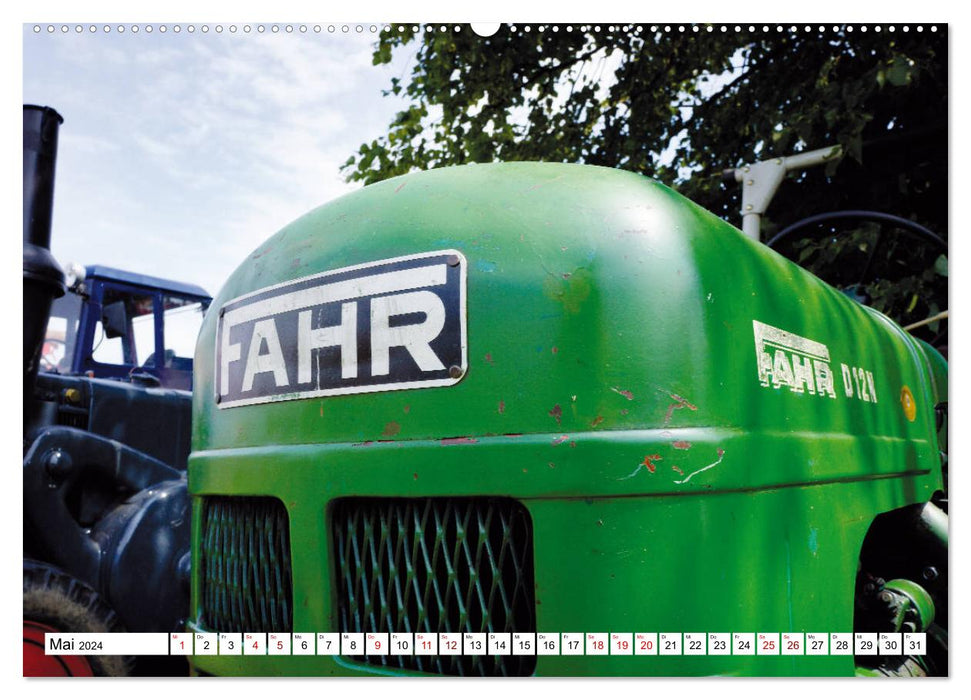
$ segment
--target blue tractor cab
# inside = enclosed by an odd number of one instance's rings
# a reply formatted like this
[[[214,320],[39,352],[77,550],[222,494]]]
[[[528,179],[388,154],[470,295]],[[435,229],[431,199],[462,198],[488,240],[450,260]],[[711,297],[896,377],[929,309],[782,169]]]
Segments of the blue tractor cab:
[[[85,269],[76,267],[69,276],[69,292],[54,301],[40,360],[40,371],[120,380],[175,389],[191,390],[192,362],[197,334],[212,297],[199,286],[130,272],[95,264]]]

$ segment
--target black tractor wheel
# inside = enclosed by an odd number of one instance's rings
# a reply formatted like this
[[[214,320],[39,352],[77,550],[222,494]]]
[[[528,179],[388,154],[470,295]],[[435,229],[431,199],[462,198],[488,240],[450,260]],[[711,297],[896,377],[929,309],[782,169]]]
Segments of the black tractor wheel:
[[[61,570],[44,563],[24,559],[23,572],[23,632],[24,676],[126,676],[131,672],[132,658],[117,656],[45,655],[44,634],[57,632],[86,633],[104,633],[124,631],[112,610],[92,588]]]

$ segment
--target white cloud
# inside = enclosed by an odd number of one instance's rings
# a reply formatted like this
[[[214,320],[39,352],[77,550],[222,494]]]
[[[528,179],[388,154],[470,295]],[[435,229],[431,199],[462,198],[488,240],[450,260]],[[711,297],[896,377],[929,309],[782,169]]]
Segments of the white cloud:
[[[401,66],[371,66],[372,37],[349,35],[163,35],[155,34],[37,36],[25,32],[24,100],[53,105],[63,114],[52,249],[61,261],[96,262],[197,283],[215,292],[244,257],[278,229],[315,206],[355,188],[344,182],[338,169],[360,144],[381,134],[400,104],[380,94]]]

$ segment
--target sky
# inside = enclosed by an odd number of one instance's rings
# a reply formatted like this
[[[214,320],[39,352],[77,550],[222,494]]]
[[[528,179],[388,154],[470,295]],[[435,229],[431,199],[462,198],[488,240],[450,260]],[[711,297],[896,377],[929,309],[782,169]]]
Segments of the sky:
[[[372,48],[382,25],[246,24],[208,24],[205,34],[200,23],[178,25],[153,25],[151,34],[145,24],[133,25],[82,25],[57,23],[52,34],[46,24],[23,27],[23,103],[52,106],[65,118],[59,136],[51,249],[60,263],[101,264],[201,285],[214,296],[229,275],[253,249],[283,226],[315,207],[361,186],[347,183],[339,168],[360,145],[381,135],[403,101],[381,95],[393,76],[408,75],[411,51],[386,66],[371,65]]]

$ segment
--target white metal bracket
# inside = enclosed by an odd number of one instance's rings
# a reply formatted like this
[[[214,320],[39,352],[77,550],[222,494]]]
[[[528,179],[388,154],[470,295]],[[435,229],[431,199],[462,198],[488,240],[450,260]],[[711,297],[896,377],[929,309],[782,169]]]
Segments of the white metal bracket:
[[[788,172],[801,170],[828,162],[842,156],[841,146],[833,146],[782,158],[776,158],[742,166],[734,170],[735,180],[742,184],[742,229],[746,236],[755,240],[760,240],[760,230],[761,218]]]

